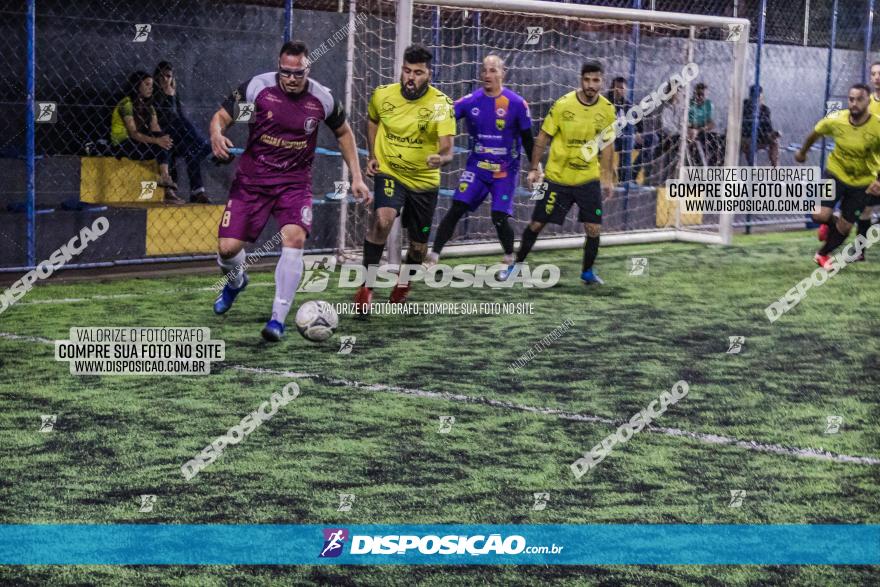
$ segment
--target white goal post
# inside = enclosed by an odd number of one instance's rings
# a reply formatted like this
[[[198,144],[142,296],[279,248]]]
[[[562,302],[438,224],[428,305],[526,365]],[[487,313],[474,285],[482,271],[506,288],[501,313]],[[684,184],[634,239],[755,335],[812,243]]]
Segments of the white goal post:
[[[611,81],[607,63],[612,62],[617,73],[633,79],[637,64],[641,65],[642,85],[634,83],[632,103],[637,104],[664,71],[675,65],[679,70],[693,58],[710,77],[709,87],[717,90],[712,96],[726,114],[723,166],[738,166],[750,23],[747,19],[595,6],[535,0],[351,0],[350,23],[356,13],[367,15],[363,25],[350,33],[346,96],[354,96],[356,104],[350,114],[359,145],[366,141],[366,104],[375,85],[397,82],[404,48],[416,41],[435,53],[433,84],[455,100],[476,87],[478,62],[492,50],[509,57],[511,75],[519,78],[511,85],[533,105],[533,133],[537,132],[542,114],[556,98],[576,87],[578,71],[573,64],[578,60],[597,58],[606,64],[606,85]],[[615,190],[627,194],[638,193],[641,208],[622,211],[640,220],[620,230],[603,231],[602,245],[673,241],[729,245],[732,238],[732,215],[718,215],[688,222],[677,208],[669,212],[666,226],[659,220],[662,181],[643,170],[640,177]],[[460,238],[453,238],[443,252],[444,256],[501,253],[501,246],[484,221],[488,213],[475,210],[471,229]],[[365,211],[342,205],[338,246],[340,256],[358,256],[366,226]],[[686,136],[692,82],[686,85],[676,119],[681,131],[676,151],[662,177],[678,177],[690,148]],[[582,247],[584,234],[572,226],[540,237],[534,249]],[[464,163],[464,148],[457,145],[455,161],[445,170],[435,227]],[[523,49],[520,34],[528,23],[550,30],[546,47]],[[398,226],[388,241],[387,252],[390,263],[398,263],[405,243]],[[514,220],[522,225],[533,204],[520,195]]]

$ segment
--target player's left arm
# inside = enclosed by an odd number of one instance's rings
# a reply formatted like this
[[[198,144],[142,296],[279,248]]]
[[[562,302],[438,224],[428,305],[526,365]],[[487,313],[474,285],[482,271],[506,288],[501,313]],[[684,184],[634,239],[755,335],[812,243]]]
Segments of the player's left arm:
[[[518,119],[518,123],[520,130],[520,140],[523,149],[530,164],[529,169],[536,168],[541,172],[540,158],[537,162],[532,159],[534,152],[534,139],[532,133],[532,123],[528,103],[523,99]]]
[[[446,98],[448,105],[445,116],[440,120],[438,120],[437,128],[438,140],[438,153],[429,155],[426,161],[428,168],[438,168],[451,162],[453,155],[453,147],[454,137],[456,133],[456,125],[455,110],[450,99]]]
[[[439,136],[438,139],[439,146],[438,153],[429,155],[427,158],[427,166],[430,168],[438,168],[451,162],[453,155],[453,135],[446,135],[444,136]]]

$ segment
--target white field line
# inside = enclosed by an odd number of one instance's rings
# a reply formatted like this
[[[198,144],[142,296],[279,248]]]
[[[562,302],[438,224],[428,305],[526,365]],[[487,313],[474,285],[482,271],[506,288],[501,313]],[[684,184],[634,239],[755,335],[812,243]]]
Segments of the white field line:
[[[300,379],[316,379],[332,385],[342,385],[361,389],[466,403],[474,403],[520,411],[555,416],[560,419],[601,423],[616,426],[624,422],[593,415],[567,412],[553,408],[530,406],[478,396],[477,397],[443,392],[437,392],[379,384],[372,384],[315,374],[257,368],[233,365],[232,369],[248,372],[268,374]],[[670,436],[684,437],[708,444],[723,445],[730,445],[752,451],[778,454],[843,463],[852,463],[872,465],[880,465],[880,458],[844,455],[810,448],[806,449],[749,441],[713,434],[697,433],[679,429],[652,425],[644,429]]]
[[[310,373],[277,370],[236,365],[232,365],[228,368],[250,373],[265,374],[298,379],[316,379],[332,385],[339,385],[372,391],[464,403],[480,404],[513,410],[552,416],[565,420],[592,422],[618,426],[624,422],[594,415],[566,412],[555,408],[531,406],[479,396],[470,396],[445,392],[438,392],[380,384],[374,384]],[[810,448],[805,449],[738,439],[720,435],[692,432],[675,428],[656,426],[645,427],[645,430],[670,436],[685,437],[707,444],[735,446],[746,450],[840,463],[848,463],[870,465],[880,465],[880,458],[865,456],[853,456]],[[54,340],[0,332],[0,339],[4,339],[53,344]]]

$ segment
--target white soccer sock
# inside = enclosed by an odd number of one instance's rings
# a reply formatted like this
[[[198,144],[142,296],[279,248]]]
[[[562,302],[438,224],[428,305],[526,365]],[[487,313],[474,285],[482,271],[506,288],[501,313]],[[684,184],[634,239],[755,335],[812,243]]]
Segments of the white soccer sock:
[[[284,323],[290,309],[303,273],[303,249],[283,247],[275,272],[276,291],[272,309],[272,319]]]
[[[225,259],[218,255],[217,259],[218,265],[222,268],[224,273],[227,277],[228,283],[231,287],[236,289],[240,288],[243,282],[243,278],[244,270],[239,268],[245,261],[246,256],[243,249],[231,258]]]

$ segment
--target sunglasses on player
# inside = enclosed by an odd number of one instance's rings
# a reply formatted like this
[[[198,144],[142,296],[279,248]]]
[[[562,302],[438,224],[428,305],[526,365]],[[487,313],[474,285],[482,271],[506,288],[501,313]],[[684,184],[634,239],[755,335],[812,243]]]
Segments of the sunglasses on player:
[[[310,68],[305,68],[303,69],[293,70],[279,69],[278,72],[279,76],[286,79],[292,78],[297,79],[304,79],[308,72]]]

